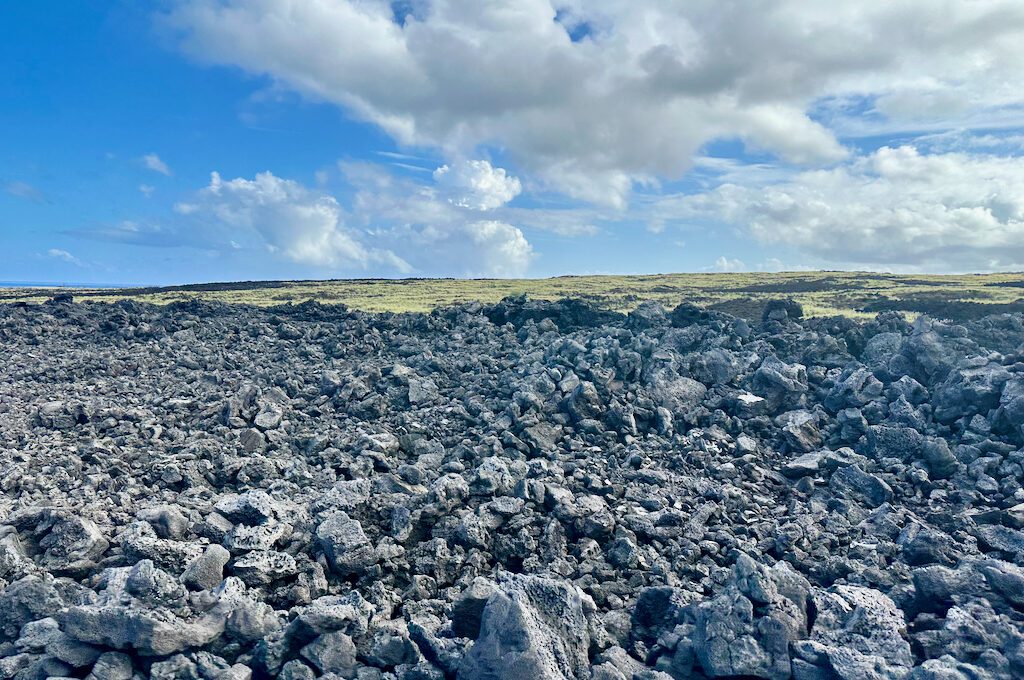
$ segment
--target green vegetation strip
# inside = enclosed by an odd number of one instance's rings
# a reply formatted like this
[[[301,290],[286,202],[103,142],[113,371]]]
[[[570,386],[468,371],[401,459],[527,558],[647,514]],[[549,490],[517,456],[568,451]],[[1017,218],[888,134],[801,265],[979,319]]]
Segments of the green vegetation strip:
[[[1024,311],[1024,274],[910,276],[849,272],[799,272],[768,274],[670,274],[627,276],[571,276],[543,279],[368,279],[221,283],[155,288],[98,289],[78,288],[0,288],[0,302],[42,302],[59,292],[71,292],[78,301],[112,302],[127,299],[159,304],[195,299],[262,306],[315,301],[326,304],[342,303],[354,309],[376,312],[427,312],[439,307],[471,301],[492,303],[511,295],[525,294],[536,299],[580,298],[617,311],[627,311],[650,299],[670,308],[685,301],[751,318],[756,317],[766,300],[783,297],[799,300],[808,316],[834,316],[871,317],[880,311],[890,310],[966,319],[990,313]]]

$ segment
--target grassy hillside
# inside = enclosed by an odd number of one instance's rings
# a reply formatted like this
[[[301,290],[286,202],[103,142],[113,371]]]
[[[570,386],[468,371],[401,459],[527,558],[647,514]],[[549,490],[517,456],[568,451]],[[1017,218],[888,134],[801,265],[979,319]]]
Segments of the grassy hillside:
[[[155,288],[102,289],[0,288],[0,301],[43,302],[60,289],[73,293],[77,299],[110,302],[128,298],[159,304],[195,298],[266,306],[315,300],[324,304],[343,303],[352,308],[370,311],[428,311],[437,307],[468,301],[494,302],[506,296],[524,293],[535,299],[579,297],[619,311],[628,311],[644,300],[656,300],[669,308],[685,301],[751,318],[757,316],[766,300],[787,296],[802,303],[808,316],[841,315],[865,317],[887,309],[952,318],[970,318],[993,312],[1024,311],[1024,274],[933,276],[912,276],[841,272],[803,272],[768,274],[675,274],[632,276],[572,276],[543,279],[498,280],[435,279],[298,281],[221,283]]]

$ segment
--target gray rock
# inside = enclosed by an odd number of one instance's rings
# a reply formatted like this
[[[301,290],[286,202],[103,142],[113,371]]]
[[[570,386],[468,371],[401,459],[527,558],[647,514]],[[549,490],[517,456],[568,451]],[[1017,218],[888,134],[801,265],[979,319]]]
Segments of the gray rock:
[[[843,375],[832,390],[824,400],[824,405],[834,412],[850,407],[862,407],[882,396],[884,385],[867,369],[863,367],[851,367],[844,371]]]
[[[479,634],[484,610],[488,601],[497,590],[497,586],[494,582],[482,577],[477,577],[455,600],[452,605],[452,631],[455,635],[475,640]]]
[[[333,570],[343,575],[363,573],[376,562],[376,554],[358,521],[352,519],[343,512],[337,512],[321,522],[316,531],[316,537]]]
[[[832,475],[829,481],[829,488],[838,495],[861,502],[872,508],[878,507],[884,503],[892,500],[894,496],[892,489],[880,478],[864,471],[857,465],[849,465],[838,468]]]
[[[253,422],[256,427],[264,431],[271,430],[277,428],[281,425],[283,417],[283,410],[274,404],[267,404],[255,417]]]
[[[459,669],[459,680],[511,680],[519,678],[535,678],[539,680],[582,680],[589,677],[589,665],[587,653],[589,638],[580,595],[575,587],[559,581],[532,576],[516,576],[501,584],[489,600],[483,613],[480,635]]]
[[[259,429],[253,428],[247,428],[240,431],[238,436],[240,445],[245,452],[250,453],[263,451],[266,447],[267,441],[266,436]]]
[[[60,635],[59,623],[51,617],[48,617],[27,623],[21,629],[20,634],[14,645],[22,651],[39,653],[44,650],[51,640]]]
[[[318,676],[311,667],[299,660],[293,660],[286,663],[277,677],[280,680],[314,680]]]
[[[241,494],[227,494],[218,499],[214,507],[218,513],[232,522],[244,524],[252,526],[264,524],[277,519],[278,505],[267,493],[261,490],[252,490]]]
[[[877,590],[855,586],[835,586],[828,591],[814,594],[813,599],[817,613],[810,639],[825,646],[832,665],[844,667],[876,664],[875,660],[862,657],[877,657],[895,674],[900,667],[908,668],[914,664],[909,642],[906,638],[906,622],[902,612],[889,597]],[[836,656],[838,650],[843,650],[840,655]]]
[[[524,429],[522,434],[524,440],[531,448],[536,453],[540,453],[550,451],[554,449],[563,432],[560,427],[546,422],[541,422]]]
[[[226,549],[219,545],[214,544],[207,547],[201,555],[190,562],[182,575],[182,582],[188,587],[199,590],[210,590],[216,587],[223,579],[223,569],[232,556]]]
[[[138,518],[151,524],[159,538],[166,539],[181,540],[185,535],[189,526],[189,522],[180,509],[175,506],[164,505],[145,509],[139,512]]]
[[[768,412],[774,412],[784,406],[794,406],[799,404],[808,388],[806,367],[801,364],[788,364],[773,356],[768,356],[754,373],[751,379],[751,390],[754,394],[766,399]]]
[[[825,452],[817,451],[803,454],[785,463],[781,471],[786,476],[792,478],[798,478],[809,475],[812,476],[817,474],[821,468],[822,462],[825,456]]]
[[[294,557],[286,553],[274,551],[253,551],[234,560],[231,567],[233,573],[249,586],[262,586],[269,585],[275,581],[295,575],[298,571],[298,566]]]
[[[603,412],[603,404],[594,384],[588,381],[581,381],[570,394],[566,402],[569,414],[577,421],[589,419],[599,419]]]
[[[131,680],[134,672],[131,658],[126,654],[119,652],[105,652],[98,657],[86,680]]]
[[[29,623],[50,617],[57,618],[59,613],[67,606],[64,595],[58,590],[57,585],[52,577],[41,578],[35,575],[28,575],[4,587],[0,592],[0,635],[4,639],[13,640],[17,638],[23,626]]]
[[[225,616],[205,615],[193,621],[182,620],[167,612],[139,610],[129,607],[84,605],[72,607],[61,618],[61,626],[69,636],[78,641],[115,649],[131,649],[140,654],[161,656],[208,644],[217,638],[224,630]]]
[[[814,415],[805,410],[797,410],[782,414],[776,419],[776,423],[782,430],[783,437],[792,450],[800,452],[810,452],[821,444],[822,436]]]
[[[907,461],[920,458],[925,439],[923,435],[912,428],[904,427],[895,427],[887,425],[876,425],[869,427],[867,435],[868,450],[876,459],[891,458]]]
[[[94,522],[67,509],[55,508],[30,508],[11,515],[5,522],[29,534],[31,542],[36,544],[41,552],[36,558],[36,562],[44,569],[58,573],[83,571],[93,568],[97,559],[108,549],[109,543],[98,526]]]
[[[81,668],[93,665],[103,650],[94,646],[73,639],[64,633],[60,633],[48,642],[46,646],[46,653],[75,668]]]
[[[807,636],[806,602],[810,585],[782,561],[769,569],[742,553],[733,568],[729,587],[718,597],[704,602],[698,607],[692,639],[695,657],[704,673],[709,677],[748,676],[781,680],[790,677],[792,671],[789,653],[789,644]]]
[[[954,370],[948,376],[944,382],[935,389],[932,400],[936,419],[943,422],[951,422],[959,418],[979,413],[984,414],[998,406],[1004,386],[1011,376],[1008,370],[1000,364],[992,362],[970,362],[976,364]]]
[[[993,416],[993,420],[1006,430],[1016,433],[1020,436],[1024,436],[1024,377],[1013,377],[1006,382],[1001,393],[998,410]]]
[[[922,457],[927,465],[932,479],[945,479],[951,476],[957,469],[957,461],[945,439],[929,438],[922,445]]]
[[[674,415],[683,416],[701,403],[707,392],[707,388],[701,383],[691,378],[678,375],[671,367],[665,367],[651,373],[649,380],[651,396],[657,404],[665,408]]]
[[[291,533],[291,528],[288,524],[274,521],[270,521],[253,526],[244,524],[234,525],[222,538],[222,544],[230,550],[235,552],[255,550],[262,551],[271,550]]]
[[[419,649],[410,637],[409,631],[405,621],[401,619],[383,622],[357,647],[360,651],[359,656],[372,665],[381,668],[391,668],[404,665],[414,666],[420,663],[422,659]]]
[[[133,650],[142,655],[163,656],[208,644],[221,635],[225,627],[227,613],[224,607],[215,606],[198,616],[184,618],[173,612],[185,605],[184,589],[169,575],[153,567],[151,562],[144,561],[131,568],[108,569],[104,574],[105,587],[99,599],[94,603],[71,606],[57,617],[63,630],[71,639],[88,644],[122,650]]]
[[[998,525],[982,525],[975,528],[973,532],[983,546],[1012,555],[1024,555],[1024,531]]]
[[[300,654],[323,673],[334,673],[344,678],[353,678],[357,667],[356,654],[356,647],[351,638],[347,635],[339,631],[332,631],[320,635],[312,642],[302,648]]]
[[[166,660],[154,662],[150,668],[150,678],[153,680],[200,680],[199,670],[193,662],[181,654],[177,654]]]

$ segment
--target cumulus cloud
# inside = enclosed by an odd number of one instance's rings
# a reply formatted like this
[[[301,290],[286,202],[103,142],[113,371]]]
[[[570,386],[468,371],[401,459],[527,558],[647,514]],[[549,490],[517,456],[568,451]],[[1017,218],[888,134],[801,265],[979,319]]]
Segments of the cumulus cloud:
[[[476,249],[486,254],[478,272],[491,276],[508,277],[523,275],[534,256],[533,248],[519,229],[506,223],[495,221],[482,221],[464,225],[470,240]]]
[[[747,267],[743,261],[735,258],[731,259],[721,255],[715,262],[713,267],[713,271],[727,273],[742,272],[746,271]]]
[[[54,248],[52,248],[47,251],[47,255],[52,258],[56,259],[78,266],[84,266],[81,260],[66,250]]]
[[[475,195],[472,207],[464,207],[449,200],[454,183],[442,187],[428,179],[426,184],[399,177],[377,164],[352,163],[339,166],[354,194],[351,206],[343,207],[336,198],[319,189],[310,189],[295,181],[264,172],[252,177],[226,180],[214,171],[208,186],[174,206],[184,237],[203,240],[209,248],[224,250],[264,249],[287,260],[344,273],[367,270],[394,275],[508,277],[524,275],[534,257],[533,248],[519,228],[499,218],[483,219],[481,201],[489,206],[495,202],[493,186]],[[109,228],[96,237],[126,241],[135,234],[122,227],[111,233]]]
[[[845,265],[911,270],[932,268],[948,271],[1018,268],[1024,265],[1024,162],[1019,158],[963,153],[923,154],[913,146],[886,147],[836,168],[801,172],[785,181],[758,187],[727,183],[705,193],[668,200],[678,215],[693,219],[710,219],[732,224],[765,243],[792,246],[823,261]]]
[[[208,186],[199,192],[194,202],[177,206],[180,213],[187,214],[200,214],[213,217],[222,224],[237,230],[251,230],[259,235],[268,249],[296,262],[328,267],[351,265],[365,266],[371,259],[371,253],[343,223],[341,207],[333,197],[311,191],[294,181],[279,178],[269,172],[258,173],[253,180],[241,178],[224,181],[217,172],[213,172]]]
[[[141,159],[143,166],[152,171],[168,176],[172,174],[171,170],[167,164],[155,153],[145,154]]]
[[[362,225],[376,242],[401,254],[418,274],[435,276],[512,277],[524,275],[535,256],[534,250],[521,229],[507,221],[517,212],[502,208],[499,199],[513,194],[509,183],[515,179],[494,172],[489,163],[482,166],[484,173],[458,171],[473,177],[500,176],[501,182],[491,182],[486,191],[465,192],[471,183],[451,182],[447,172],[437,173],[435,183],[429,184],[395,176],[379,165],[366,163],[344,163],[341,167],[347,181],[356,191],[351,210],[353,223]],[[488,206],[488,219],[481,219],[484,206]],[[467,200],[452,200],[459,195]]]
[[[506,204],[518,195],[523,188],[517,177],[509,176],[503,168],[495,168],[487,160],[464,160],[448,165],[443,165],[434,171],[433,176],[439,187],[448,194],[448,200],[457,206],[479,210],[490,210]]]
[[[419,271],[427,275],[453,275],[476,278],[485,277],[510,278],[524,275],[535,256],[532,246],[521,230],[512,225],[494,220],[459,222],[442,225],[400,225],[379,236],[391,243],[404,242],[408,244],[409,257]]]
[[[166,17],[185,51],[207,62],[237,66],[313,98],[338,104],[354,116],[376,124],[402,144],[438,148],[449,158],[472,157],[480,146],[499,146],[540,186],[608,206],[623,207],[634,183],[682,176],[694,155],[710,139],[737,138],[790,162],[805,164],[836,163],[848,154],[834,134],[871,134],[871,126],[894,128],[962,127],[1021,120],[1020,93],[1024,88],[1024,5],[1016,0],[924,0],[855,2],[708,0],[672,4],[658,0],[525,0],[511,4],[468,0],[435,0],[396,14],[395,3],[378,0],[179,0]]]

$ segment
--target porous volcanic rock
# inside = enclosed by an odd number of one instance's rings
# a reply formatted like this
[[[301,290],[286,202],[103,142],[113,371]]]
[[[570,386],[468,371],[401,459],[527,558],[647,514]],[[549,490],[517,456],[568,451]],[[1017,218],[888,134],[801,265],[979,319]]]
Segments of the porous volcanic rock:
[[[959,323],[885,312],[871,321],[805,318],[798,304],[771,303],[757,324],[685,303],[670,311],[648,302],[626,316],[570,300],[549,303],[511,297],[495,305],[467,304],[424,314],[370,314],[311,303],[265,309],[190,301],[166,305],[77,303],[65,296],[45,305],[0,307],[0,678],[187,679],[534,680],[844,679],[1006,679],[1024,675],[1024,316],[1007,314]]]

